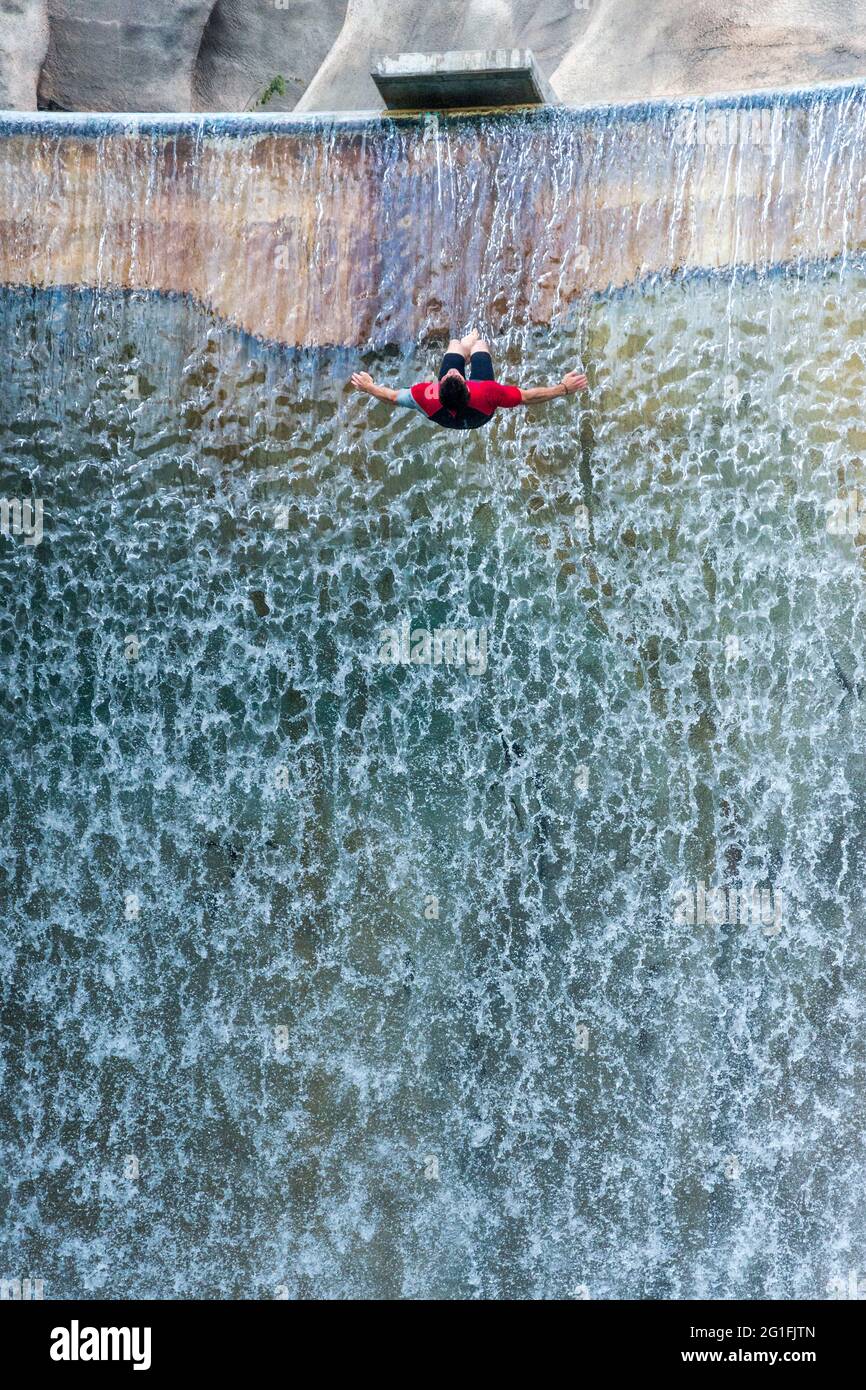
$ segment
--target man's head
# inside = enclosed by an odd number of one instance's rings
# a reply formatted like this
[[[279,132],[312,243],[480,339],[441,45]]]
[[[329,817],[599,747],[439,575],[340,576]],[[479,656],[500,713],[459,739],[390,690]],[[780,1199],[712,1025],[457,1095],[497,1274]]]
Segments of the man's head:
[[[441,404],[450,410],[460,414],[469,404],[470,399],[469,390],[464,377],[456,368],[451,368],[440,381],[439,396]]]

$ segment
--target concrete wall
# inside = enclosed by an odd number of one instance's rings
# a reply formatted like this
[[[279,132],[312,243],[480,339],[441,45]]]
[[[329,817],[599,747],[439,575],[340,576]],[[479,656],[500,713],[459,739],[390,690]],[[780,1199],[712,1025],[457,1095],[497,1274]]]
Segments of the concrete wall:
[[[278,73],[286,77],[287,94],[273,103],[274,109],[334,110],[377,109],[382,105],[368,72],[380,52],[463,48],[532,47],[563,102],[578,104],[806,83],[866,75],[866,0],[642,0],[427,0],[135,0],[0,0],[0,106],[32,110],[39,103],[70,110],[127,111],[239,110]]]

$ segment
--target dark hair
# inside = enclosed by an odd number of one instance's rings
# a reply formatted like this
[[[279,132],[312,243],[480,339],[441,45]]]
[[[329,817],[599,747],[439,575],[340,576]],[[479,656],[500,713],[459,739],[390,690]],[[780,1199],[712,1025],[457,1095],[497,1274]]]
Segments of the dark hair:
[[[463,377],[451,376],[441,382],[439,394],[441,404],[450,410],[456,411],[459,416],[465,409],[469,404],[470,399],[469,390]]]

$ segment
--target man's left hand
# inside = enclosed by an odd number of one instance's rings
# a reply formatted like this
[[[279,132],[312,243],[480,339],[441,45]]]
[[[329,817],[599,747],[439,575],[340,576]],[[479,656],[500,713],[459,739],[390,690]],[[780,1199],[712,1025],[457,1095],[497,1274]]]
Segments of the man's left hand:
[[[577,371],[570,371],[563,379],[562,383],[568,395],[587,389],[588,385],[588,379],[585,374]]]

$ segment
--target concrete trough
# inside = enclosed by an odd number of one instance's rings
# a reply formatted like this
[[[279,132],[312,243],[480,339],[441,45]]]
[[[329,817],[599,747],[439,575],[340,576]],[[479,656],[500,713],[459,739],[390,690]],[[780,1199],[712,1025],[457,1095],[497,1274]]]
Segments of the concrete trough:
[[[370,74],[389,110],[431,110],[485,108],[508,106],[553,104],[558,100],[529,49],[498,49],[478,51],[453,51],[434,53],[406,53],[382,57]]]

